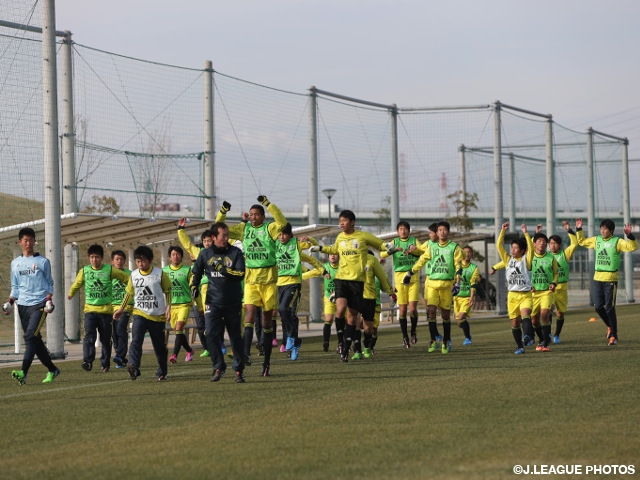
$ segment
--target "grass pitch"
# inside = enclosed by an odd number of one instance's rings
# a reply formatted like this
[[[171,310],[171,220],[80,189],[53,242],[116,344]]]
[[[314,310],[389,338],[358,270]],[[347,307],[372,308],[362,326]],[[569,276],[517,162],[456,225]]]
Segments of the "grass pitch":
[[[603,322],[588,323],[592,310],[573,311],[567,317],[560,345],[552,345],[550,353],[537,353],[529,347],[526,354],[517,357],[507,318],[472,319],[473,346],[463,348],[461,330],[453,327],[454,349],[449,355],[427,352],[427,328],[422,319],[418,331],[420,342],[408,351],[403,350],[398,326],[381,331],[375,358],[341,364],[336,354],[321,352],[321,338],[305,339],[297,363],[274,351],[271,378],[260,378],[259,356],[246,370],[247,384],[235,384],[232,370],[218,383],[210,383],[211,367],[209,360],[197,358],[191,363],[169,366],[169,382],[156,382],[154,356],[144,355],[141,378],[132,383],[125,370],[83,372],[78,361],[58,363],[63,373],[50,385],[40,384],[46,372],[36,361],[22,387],[10,378],[10,368],[0,368],[0,433],[3,454],[0,465],[3,478],[63,478],[120,479],[124,478],[309,479],[413,479],[432,478],[457,479],[514,478],[513,465],[635,465],[638,472],[640,444],[639,372],[640,358],[640,306],[618,307],[620,344],[608,347]]]

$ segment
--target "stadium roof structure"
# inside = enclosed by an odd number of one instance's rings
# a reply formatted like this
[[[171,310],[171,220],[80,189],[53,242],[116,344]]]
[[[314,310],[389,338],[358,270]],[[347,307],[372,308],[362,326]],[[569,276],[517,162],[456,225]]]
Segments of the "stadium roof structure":
[[[134,248],[142,244],[152,245],[177,241],[177,217],[142,217],[90,214],[84,214],[79,213],[61,215],[61,233],[63,246],[69,244],[76,244],[89,245],[94,243],[119,248]],[[0,242],[13,244],[17,239],[17,233],[21,228],[30,227],[34,229],[37,234],[44,235],[45,219],[41,219],[0,228]],[[337,235],[341,230],[336,226],[322,225],[318,224],[292,228],[295,236],[304,235],[321,237]],[[191,237],[200,235],[203,231],[210,227],[214,220],[206,219],[187,219],[186,232]]]

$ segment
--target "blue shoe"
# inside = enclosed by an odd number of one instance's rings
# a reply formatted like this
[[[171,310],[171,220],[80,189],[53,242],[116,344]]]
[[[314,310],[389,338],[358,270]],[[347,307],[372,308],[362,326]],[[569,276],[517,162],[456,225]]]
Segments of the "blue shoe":
[[[288,351],[289,351],[293,348],[295,343],[294,338],[290,337],[287,337],[286,342],[285,350]]]
[[[526,334],[523,338],[523,343],[525,347],[532,346],[535,344],[535,339],[530,337],[527,335]]]
[[[224,342],[222,342],[221,345],[222,354],[226,356],[227,350],[226,346]]]
[[[553,339],[553,343],[555,344],[559,344],[561,343],[559,335],[554,335]]]
[[[438,335],[435,337],[436,341],[441,342],[443,339],[444,338],[440,335]]]
[[[298,359],[299,351],[300,347],[294,345],[291,350],[291,360],[294,361]]]
[[[470,337],[466,338],[465,339],[463,342],[463,345],[466,346],[471,345],[472,343],[472,338]]]
[[[522,347],[518,347],[514,352],[514,354],[518,355],[523,354],[525,353],[525,349]]]

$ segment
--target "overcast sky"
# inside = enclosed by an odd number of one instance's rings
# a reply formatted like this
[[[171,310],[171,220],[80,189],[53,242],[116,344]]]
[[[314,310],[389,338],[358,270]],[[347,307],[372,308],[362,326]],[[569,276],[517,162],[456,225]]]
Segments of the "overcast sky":
[[[640,100],[637,94],[640,65],[638,61],[640,2],[635,0],[594,1],[542,0],[527,2],[508,0],[411,1],[405,0],[322,0],[247,0],[234,2],[213,0],[112,0],[105,2],[81,0],[56,0],[57,28],[71,30],[77,43],[143,59],[200,69],[205,60],[212,60],[216,71],[266,85],[303,93],[309,86],[382,103],[395,103],[402,107],[485,104],[496,100],[543,113],[551,113],[559,124],[582,131],[587,127],[630,138],[632,151],[640,151]]]

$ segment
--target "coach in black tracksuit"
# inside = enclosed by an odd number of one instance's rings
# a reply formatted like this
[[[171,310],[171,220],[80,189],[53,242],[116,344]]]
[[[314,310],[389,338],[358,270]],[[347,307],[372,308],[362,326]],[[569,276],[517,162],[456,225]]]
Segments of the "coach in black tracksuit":
[[[229,245],[229,234],[227,225],[222,222],[216,222],[212,227],[213,243],[211,247],[201,250],[193,268],[193,275],[191,283],[191,291],[197,295],[198,290],[202,276],[206,275],[209,280],[205,301],[205,319],[207,343],[210,351],[214,371],[211,381],[219,381],[226,371],[226,364],[219,340],[222,336],[226,327],[233,350],[233,364],[237,383],[244,383],[243,339],[241,333],[241,316],[243,291],[242,282],[245,272],[245,265],[243,253],[239,248]]]

